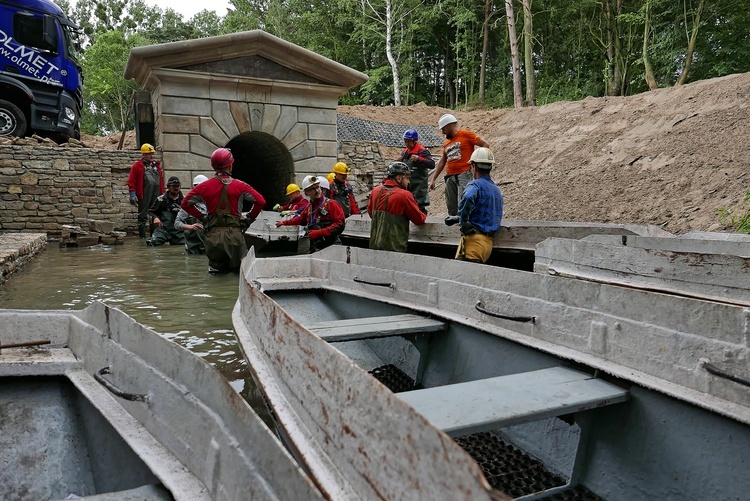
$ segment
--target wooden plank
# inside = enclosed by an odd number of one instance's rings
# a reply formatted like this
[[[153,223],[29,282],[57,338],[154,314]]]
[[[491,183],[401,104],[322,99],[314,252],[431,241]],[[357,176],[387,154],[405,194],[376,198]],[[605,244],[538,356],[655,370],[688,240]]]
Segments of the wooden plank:
[[[599,407],[624,401],[628,396],[627,390],[582,372],[560,367],[541,370],[401,393],[397,394],[433,424],[453,436],[475,433]]]
[[[331,342],[336,342],[394,336],[417,333],[426,333],[442,331],[447,329],[447,324],[443,321],[412,314],[378,317],[372,317],[320,322],[308,325],[307,328],[324,340]]]
[[[0,377],[15,376],[33,376],[64,375],[69,369],[81,368],[81,363],[75,356],[71,350],[67,348],[15,348],[13,349],[4,349],[0,355]]]

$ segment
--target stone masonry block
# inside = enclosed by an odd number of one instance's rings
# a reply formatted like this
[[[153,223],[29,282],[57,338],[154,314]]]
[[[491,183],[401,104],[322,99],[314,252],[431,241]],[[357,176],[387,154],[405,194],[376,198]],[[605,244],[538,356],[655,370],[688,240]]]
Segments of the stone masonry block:
[[[215,122],[230,139],[236,137],[240,132],[230,110],[230,105],[228,101],[216,101],[212,101],[212,116]]]
[[[282,106],[280,115],[273,133],[274,136],[278,138],[284,138],[287,134],[297,122],[297,107]]]
[[[250,116],[248,106],[246,103],[234,102],[230,102],[229,105],[230,112],[240,133],[248,131],[252,131]]]
[[[239,82],[235,81],[221,81],[211,80],[209,84],[209,97],[213,100],[220,100],[235,101],[240,100],[237,86]]]
[[[192,133],[196,134],[200,133],[200,124],[199,117],[195,116],[182,116],[162,114],[158,120],[160,129],[163,134],[172,133]]]
[[[260,130],[269,134],[273,134],[280,116],[281,112],[281,107],[277,105],[265,105],[264,107],[262,121]]]
[[[335,157],[324,157],[316,156],[314,157],[295,161],[295,176],[301,176],[303,179],[305,175],[319,175],[322,173],[330,172],[331,167],[336,161]]]
[[[289,133],[282,138],[282,143],[290,150],[299,144],[308,139],[307,135],[308,131],[307,125],[303,123],[296,123],[292,128]]]
[[[204,157],[196,154],[184,153],[180,153],[164,152],[164,164],[165,171],[180,170],[190,171],[191,170],[204,170],[206,165],[209,165],[209,157]]]
[[[337,130],[335,125],[331,125],[309,124],[308,129],[308,135],[310,139],[317,140],[321,140],[336,141],[337,137]]]
[[[337,146],[338,146],[336,141],[316,141],[316,155],[319,156],[335,157],[337,153]]]
[[[262,123],[264,115],[265,109],[265,105],[254,103],[249,103],[249,114],[251,122],[251,131],[261,131],[262,127]]]
[[[303,122],[326,125],[336,125],[336,112],[335,108],[327,109],[305,107],[301,107],[298,109],[299,121]]]
[[[271,94],[269,102],[275,104],[293,106],[309,107],[314,108],[326,108],[335,109],[338,104],[338,94],[332,93],[327,93],[313,92],[296,89],[286,89],[274,88]]]
[[[193,116],[210,116],[211,112],[211,101],[207,99],[196,99],[180,97],[164,97],[162,101],[162,108],[161,113],[164,114],[184,115]]]
[[[209,98],[209,90],[207,86],[200,85],[196,85],[192,83],[173,81],[161,81],[161,87],[160,91],[162,96],[173,96],[195,98]]]
[[[206,117],[202,117],[200,121],[201,125],[201,136],[218,147],[224,146],[230,139],[212,118]],[[196,136],[191,136],[191,149],[193,145],[192,138]]]
[[[251,104],[251,106],[255,104],[263,104],[268,102],[271,94],[271,86],[249,84],[240,82],[238,86],[238,99]]]
[[[315,142],[308,140],[301,143],[295,147],[290,150],[292,157],[295,162],[299,160],[315,157],[316,153],[315,146]]]
[[[197,135],[190,135],[190,152],[201,156],[209,158],[216,148],[219,147],[224,146],[228,140],[223,143],[214,143],[206,139],[205,137]]]
[[[190,152],[190,137],[186,134],[164,134],[162,137],[162,147],[164,151],[179,152]]]

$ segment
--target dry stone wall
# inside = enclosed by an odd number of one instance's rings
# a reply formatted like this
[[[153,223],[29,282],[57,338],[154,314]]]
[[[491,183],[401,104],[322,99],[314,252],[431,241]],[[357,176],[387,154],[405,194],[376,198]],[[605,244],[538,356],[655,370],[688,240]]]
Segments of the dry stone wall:
[[[0,231],[44,232],[53,237],[60,237],[63,225],[87,225],[90,219],[113,222],[116,230],[134,232],[136,228],[136,210],[130,205],[127,190],[127,179],[131,164],[140,157],[140,152],[87,149],[66,149],[54,147],[2,145],[0,149]]]

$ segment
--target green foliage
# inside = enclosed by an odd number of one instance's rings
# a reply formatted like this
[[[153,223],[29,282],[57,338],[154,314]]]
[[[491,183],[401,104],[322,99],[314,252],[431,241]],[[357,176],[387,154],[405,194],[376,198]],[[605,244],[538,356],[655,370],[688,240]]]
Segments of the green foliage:
[[[735,231],[747,233],[750,233],[750,207],[747,208],[744,214],[736,215],[730,209],[720,208],[716,211],[720,215],[720,219],[723,224],[729,223]],[[750,191],[745,191],[745,203],[750,205]]]
[[[254,29],[261,29],[367,74],[371,80],[341,97],[341,103],[386,105],[394,103],[393,73],[386,55],[384,19],[387,0],[231,0],[232,8],[224,18],[206,9],[186,22],[179,13],[148,5],[144,0],[78,0],[72,8],[69,0],[59,1],[86,33],[84,63],[86,106],[82,130],[104,132],[120,128],[135,83],[122,80],[122,72],[131,47]],[[504,2],[492,0],[489,5],[489,34],[485,73],[485,100],[477,103],[485,21],[485,0],[402,0],[390,4],[393,11],[392,53],[400,81],[399,88],[403,105],[419,102],[449,107],[461,106],[508,107],[513,105],[510,52]],[[536,0],[532,1],[534,58],[538,104],[616,93],[625,96],[648,90],[642,57],[646,0]],[[706,0],[688,81],[750,71],[750,9],[737,0]],[[647,36],[649,58],[659,86],[674,85],[684,67],[689,35],[699,0],[651,0],[650,30]],[[519,0],[514,2],[518,35],[524,32]],[[615,68],[622,79],[614,92],[611,84]]]

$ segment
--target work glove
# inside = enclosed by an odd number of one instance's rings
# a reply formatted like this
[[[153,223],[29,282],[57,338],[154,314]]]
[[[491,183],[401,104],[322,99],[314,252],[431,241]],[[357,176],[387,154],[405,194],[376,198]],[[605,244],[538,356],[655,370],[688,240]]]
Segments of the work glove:
[[[444,221],[447,226],[452,226],[458,223],[459,221],[459,216],[447,216]]]
[[[317,239],[323,237],[323,231],[319,229],[315,229],[317,230],[310,230],[307,236],[311,239]]]
[[[471,223],[466,223],[461,225],[461,234],[464,235],[473,235],[479,232],[478,231]]]
[[[273,210],[279,212],[277,211],[281,211],[281,205],[277,203],[278,204],[274,205]]]
[[[289,210],[285,211],[283,211],[279,214],[284,217],[292,215],[296,212],[295,211]]]
[[[136,206],[138,205],[138,199],[136,195],[134,194],[130,194],[130,204]]]

